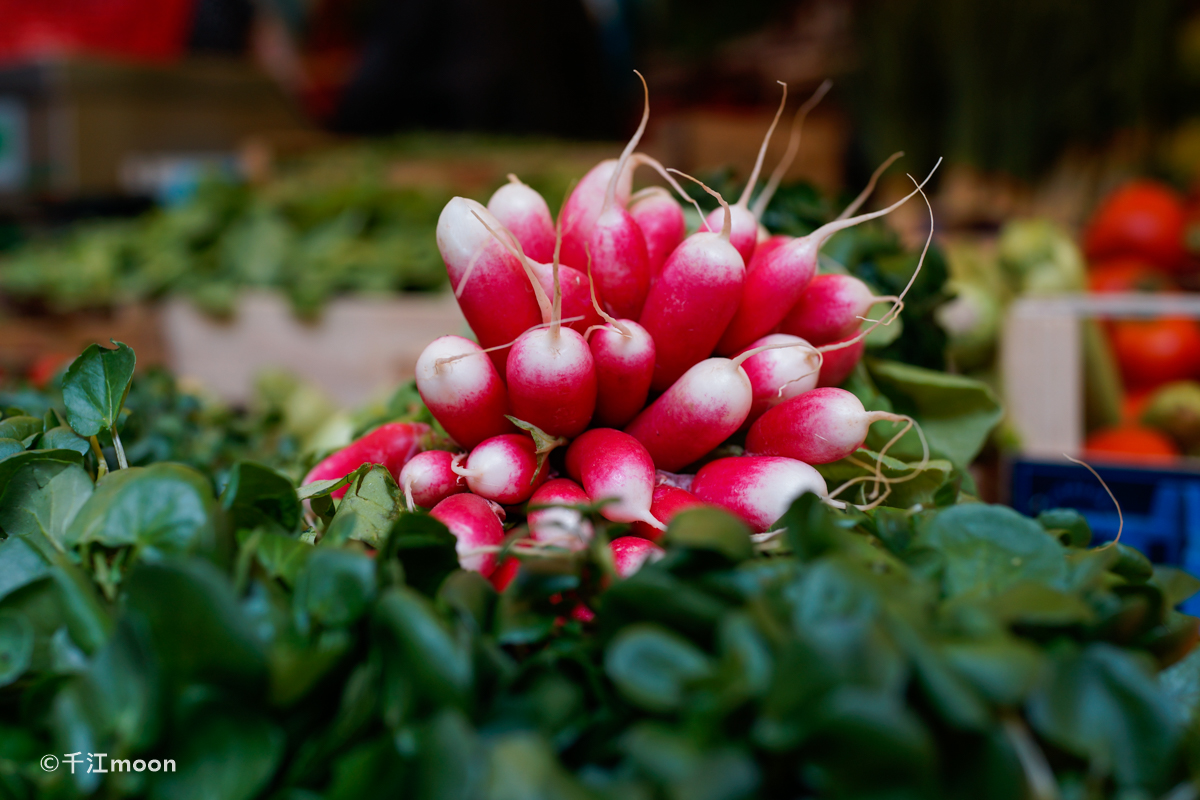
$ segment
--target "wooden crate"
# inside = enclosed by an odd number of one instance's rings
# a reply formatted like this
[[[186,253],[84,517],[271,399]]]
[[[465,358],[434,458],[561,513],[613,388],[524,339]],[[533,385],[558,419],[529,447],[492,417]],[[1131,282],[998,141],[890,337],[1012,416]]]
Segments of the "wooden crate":
[[[0,317],[0,365],[11,374],[24,374],[37,359],[47,357],[69,361],[93,342],[111,348],[110,339],[126,343],[135,349],[139,368],[166,363],[166,352],[163,345],[161,321],[158,307],[147,304],[128,304],[106,311],[80,312],[58,315]]]

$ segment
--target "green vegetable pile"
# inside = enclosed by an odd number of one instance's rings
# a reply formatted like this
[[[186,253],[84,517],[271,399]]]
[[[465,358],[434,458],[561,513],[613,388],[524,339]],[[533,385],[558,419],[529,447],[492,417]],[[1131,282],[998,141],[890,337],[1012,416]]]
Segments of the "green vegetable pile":
[[[560,196],[567,183],[569,152],[561,145],[468,137],[409,136],[373,145],[349,145],[292,162],[263,184],[246,184],[215,180],[202,185],[192,199],[178,206],[154,210],[133,220],[84,222],[50,237],[33,240],[0,260],[0,290],[22,309],[67,312],[181,294],[212,314],[230,314],[239,291],[249,288],[269,288],[285,293],[301,316],[315,315],[329,299],[340,294],[436,289],[445,282],[445,271],[431,233],[442,207],[454,195],[503,183],[503,171],[492,162],[530,162],[529,183]],[[450,153],[467,166],[466,179],[440,165]]]
[[[452,534],[424,513],[408,513],[387,470],[368,464],[341,480],[305,486],[266,464],[243,460],[207,474],[183,463],[133,458],[143,441],[160,441],[167,452],[188,452],[138,416],[169,420],[149,403],[128,412],[133,353],[122,346],[87,349],[66,374],[61,402],[6,410],[0,432],[0,793],[7,797],[279,798],[706,798],[1189,798],[1200,780],[1200,660],[1185,657],[1196,641],[1197,620],[1172,610],[1200,584],[1119,544],[1091,548],[1086,521],[1068,509],[1045,513],[1036,521],[946,490],[910,507],[838,512],[806,494],[780,520],[781,535],[756,542],[736,518],[716,510],[690,510],[673,519],[664,541],[668,555],[626,579],[616,579],[607,542],[624,528],[591,514],[598,535],[587,552],[525,555],[517,578],[502,595],[476,573],[459,570]],[[83,755],[135,763],[174,762],[174,771],[87,771]],[[977,450],[991,424],[955,428],[959,453]],[[905,377],[875,366],[879,385]],[[348,482],[350,491],[336,504],[329,494]],[[67,754],[83,754],[72,775]],[[47,772],[45,754],[64,762]]]

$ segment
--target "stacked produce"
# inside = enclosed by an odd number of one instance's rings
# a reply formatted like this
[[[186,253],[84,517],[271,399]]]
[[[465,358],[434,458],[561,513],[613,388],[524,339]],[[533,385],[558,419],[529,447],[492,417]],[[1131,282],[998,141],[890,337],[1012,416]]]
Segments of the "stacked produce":
[[[766,534],[795,498],[812,491],[830,500],[865,481],[853,478],[831,491],[814,465],[841,461],[864,445],[873,422],[900,424],[896,441],[915,424],[911,417],[880,410],[868,412],[855,394],[839,388],[864,352],[863,320],[876,302],[894,303],[876,326],[895,318],[903,297],[877,297],[863,282],[848,275],[816,275],[819,248],[834,233],[887,213],[922,188],[885,210],[852,217],[869,189],[841,217],[802,237],[768,236],[758,220],[770,194],[749,204],[771,131],[740,199],[732,206],[705,186],[722,204],[688,237],[683,207],[662,189],[631,196],[632,172],[640,165],[651,165],[683,194],[675,180],[653,158],[633,152],[649,117],[648,96],[643,122],[619,159],[603,160],[578,182],[555,221],[543,197],[513,176],[485,205],[459,196],[447,203],[438,221],[437,240],[455,295],[479,343],[451,335],[433,341],[418,359],[416,385],[426,407],[460,453],[409,461],[432,441],[432,431],[421,423],[382,428],[317,465],[305,481],[338,479],[363,463],[387,464],[411,503],[425,507],[455,533],[464,562],[489,575],[500,567],[489,555],[502,549],[504,507],[571,501],[600,505],[601,515],[659,538],[674,511],[694,502],[730,509],[760,534]],[[929,462],[929,454],[902,479],[882,475],[886,446],[878,457],[870,508],[884,501],[893,482],[909,480]],[[734,456],[718,449],[741,430],[745,435],[745,452]],[[646,554],[617,539],[612,552],[636,559]],[[545,537],[535,523],[529,537],[534,543]],[[664,483],[675,489],[670,495],[654,493]],[[776,172],[787,170],[794,147]],[[566,458],[549,457],[560,446]]]

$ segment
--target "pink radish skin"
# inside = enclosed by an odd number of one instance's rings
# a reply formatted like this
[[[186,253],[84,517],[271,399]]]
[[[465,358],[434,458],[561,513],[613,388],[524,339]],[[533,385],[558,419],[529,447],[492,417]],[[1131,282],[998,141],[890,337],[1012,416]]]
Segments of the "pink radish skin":
[[[823,477],[812,466],[792,458],[745,456],[719,459],[706,465],[697,473],[693,488],[697,498],[704,502],[723,507],[740,517],[756,532],[765,532],[771,529],[787,510],[793,501],[804,493],[811,492],[826,498],[828,489]]]
[[[588,425],[595,410],[597,394],[597,380],[593,357],[588,343],[580,333],[568,328],[541,328],[524,333],[511,348],[507,369],[509,405],[513,416],[534,425],[551,436],[572,438],[580,434]]]
[[[753,404],[743,428],[746,428],[771,407],[814,388],[818,385],[819,374],[825,370],[813,348],[795,347],[765,350],[745,360],[742,365],[750,381],[753,392]],[[767,345],[784,344],[802,345],[807,343],[801,337],[784,334],[771,334],[753,342],[747,350]]]
[[[547,203],[537,191],[522,183],[514,175],[509,175],[509,182],[497,190],[488,201],[487,208],[517,239],[528,257],[536,262],[547,262],[552,261],[556,238],[554,222]]]
[[[701,362],[692,367],[662,395],[638,415],[624,430],[643,444],[659,469],[675,471],[701,458],[738,430],[749,414],[753,400],[753,390],[745,370],[729,359],[713,358]]]
[[[429,445],[432,429],[423,423],[397,423],[385,424],[325,458],[313,467],[302,481],[302,485],[318,481],[340,479],[364,464],[381,464],[397,479],[405,464]],[[344,496],[348,487],[342,487],[331,494],[335,499]]]
[[[827,351],[823,353],[823,361],[818,378],[817,387],[833,387],[840,386],[853,372],[864,352],[866,343],[864,339],[860,340],[846,347]],[[840,344],[844,340],[829,344]]]
[[[587,256],[585,248],[605,201],[606,190],[618,163],[618,159],[607,159],[594,166],[577,184],[566,201],[560,214],[563,232],[563,238],[560,261],[581,270],[586,270]],[[634,164],[630,163],[622,171],[615,189],[615,202],[623,207],[628,203],[631,192]]]
[[[508,556],[505,560],[496,566],[490,576],[489,580],[497,592],[503,592],[511,583],[515,579],[520,567],[520,561],[516,558],[512,556]]]
[[[564,325],[583,334],[591,327],[604,323],[592,305],[590,293],[591,289],[586,273],[564,265],[559,265],[559,281],[562,294],[561,303],[561,314],[563,319],[582,317]],[[531,262],[531,266],[540,284],[548,297],[553,297],[554,293],[553,264]]]
[[[862,281],[849,275],[833,274],[821,274],[814,277],[801,295],[798,301],[783,320],[779,328],[781,332],[801,337],[818,346],[830,343],[853,336],[858,330],[873,304],[878,301],[871,289]]]
[[[545,478],[546,464],[539,473],[537,467],[537,457],[533,440],[527,434],[507,434],[487,439],[472,450],[466,461],[465,467],[454,467],[455,471],[464,477],[470,491],[482,498],[504,505],[512,505],[526,502]]]
[[[594,360],[597,384],[596,408],[593,423],[599,426],[617,428],[625,426],[645,406],[655,365],[655,344],[649,333],[640,325],[630,320],[618,320],[630,335],[625,335],[611,324],[594,329],[590,335],[589,345]]]
[[[616,571],[620,578],[627,578],[637,572],[648,562],[657,561],[665,555],[665,551],[660,547],[647,539],[635,536],[625,536],[613,540],[610,544],[610,550],[612,554]]]
[[[870,425],[875,421],[896,418],[885,412],[867,412],[856,396],[839,388],[817,388],[770,409],[751,426],[746,442],[746,451],[755,455],[782,456],[813,464],[829,463],[849,456],[865,443]]]
[[[642,521],[657,529],[665,527],[650,514],[655,477],[654,464],[646,450],[636,439],[618,430],[603,428],[588,430],[569,446],[566,456],[567,473],[582,485],[588,496],[594,502],[609,500],[601,509],[601,515],[614,522],[630,522]]]
[[[642,232],[645,242],[652,283],[656,279],[669,256],[683,240],[686,233],[686,222],[683,210],[679,203],[663,188],[655,186],[640,191],[631,198],[628,210]]]
[[[553,507],[529,511],[527,521],[531,538],[537,541],[562,547],[574,551],[585,549],[592,538],[594,531],[591,523],[579,510],[563,506],[590,505],[591,501],[583,488],[573,481],[565,478],[559,478],[547,482],[536,490],[528,502],[531,509],[539,505]]]
[[[430,509],[451,495],[466,491],[466,486],[461,477],[451,469],[456,454],[441,450],[429,450],[416,455],[403,466],[396,481],[405,495],[411,512],[414,506]]]
[[[745,273],[743,259],[725,236],[719,233],[699,232],[687,238],[669,257],[648,296],[639,321],[654,340],[656,351],[656,363],[651,388],[657,392],[665,391],[691,367],[710,356],[722,332],[737,311]]]
[[[519,261],[496,240],[483,223],[498,231],[503,229],[498,220],[478,202],[456,196],[442,210],[437,227],[437,243],[462,312],[482,347],[489,348],[511,342],[528,329],[543,322],[540,306],[528,277]],[[503,374],[509,350],[501,349],[488,353],[499,374]]]
[[[669,525],[672,518],[677,514],[690,508],[702,507],[706,504],[689,491],[663,484],[655,487],[652,497],[651,514],[664,525]],[[634,522],[631,527],[631,534],[655,541],[660,539],[664,533],[642,522]]]
[[[742,205],[731,205],[732,222],[730,242],[742,258],[744,263],[749,263],[757,247],[758,235],[758,220],[749,209]],[[718,208],[709,213],[705,221],[709,231],[719,231],[723,223],[723,209]],[[706,230],[702,225],[701,230]]]
[[[794,237],[783,235],[773,235],[767,234],[757,245],[751,258],[746,265],[747,272],[758,267],[758,265],[774,252],[794,240]],[[760,238],[765,231],[764,227],[760,232]]]
[[[456,551],[459,555],[460,566],[466,570],[478,572],[486,578],[496,570],[496,553],[471,553],[477,548],[496,547],[502,544],[504,537],[503,525],[486,500],[471,494],[455,494],[441,501],[430,511],[430,515],[444,524],[456,538]]]
[[[508,412],[507,391],[491,360],[479,354],[482,348],[470,340],[456,336],[443,336],[430,343],[421,354],[416,364],[416,384],[423,401],[448,434],[463,448],[470,449],[486,439],[516,430],[505,417]],[[447,363],[437,363],[442,359],[451,359],[464,354],[472,354]]]
[[[820,247],[836,232],[887,214],[920,192],[932,175],[932,171],[913,192],[887,208],[859,216],[835,220],[822,226],[808,236],[797,238],[779,247],[746,273],[740,305],[717,345],[716,352],[720,354],[735,353],[776,328],[795,305],[815,274]]]
[[[628,211],[613,204],[600,215],[593,226],[588,245],[592,260],[592,274],[601,303],[616,317],[637,318],[642,311],[650,285],[651,268],[643,233]]]

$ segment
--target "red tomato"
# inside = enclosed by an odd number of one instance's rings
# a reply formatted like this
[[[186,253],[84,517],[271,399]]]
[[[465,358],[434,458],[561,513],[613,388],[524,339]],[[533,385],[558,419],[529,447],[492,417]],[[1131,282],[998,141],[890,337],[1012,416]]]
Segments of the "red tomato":
[[[1156,390],[1152,388],[1143,388],[1126,392],[1123,398],[1121,418],[1123,423],[1138,424]]]
[[[1118,257],[1089,264],[1087,279],[1089,289],[1093,292],[1154,292],[1169,291],[1175,288],[1169,276],[1160,269],[1143,259],[1131,257]]]
[[[1167,185],[1147,180],[1138,180],[1126,184],[1106,198],[1094,215],[1085,233],[1084,248],[1089,259],[1098,260],[1118,256],[1141,256],[1170,273],[1185,267],[1183,240],[1185,211],[1182,197]]]
[[[1174,443],[1164,434],[1154,429],[1133,425],[1123,425],[1118,427],[1101,429],[1088,436],[1084,445],[1084,457],[1110,457],[1116,455],[1137,460],[1166,460],[1178,456],[1179,452]]]
[[[1116,357],[1127,387],[1147,387],[1171,381],[1200,377],[1200,325],[1189,319],[1164,317],[1150,320],[1122,320],[1112,324],[1112,341]]]

